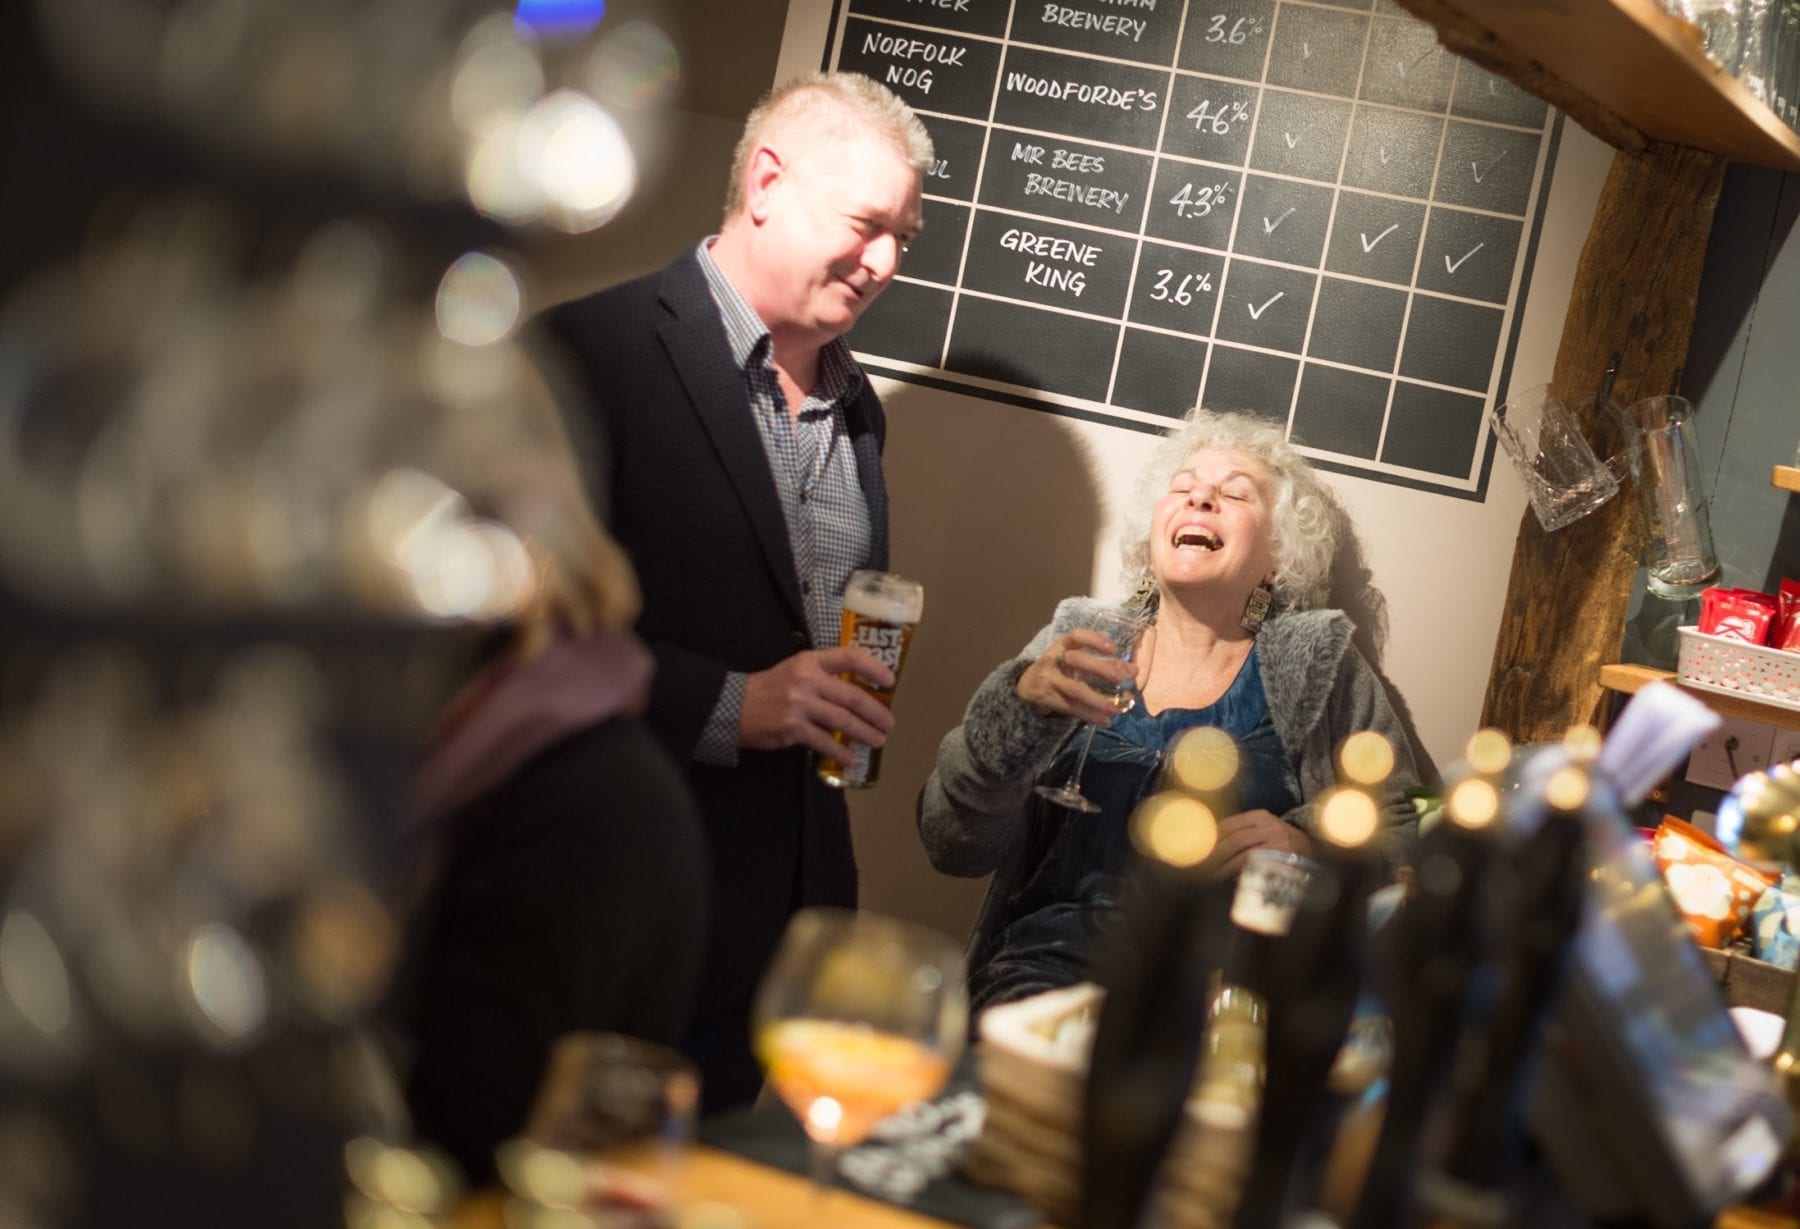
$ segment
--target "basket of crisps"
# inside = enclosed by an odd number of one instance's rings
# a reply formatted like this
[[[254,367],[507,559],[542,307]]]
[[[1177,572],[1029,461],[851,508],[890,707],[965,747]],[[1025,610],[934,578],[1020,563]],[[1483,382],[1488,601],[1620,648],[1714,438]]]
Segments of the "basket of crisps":
[[[1653,836],[1653,854],[1675,905],[1725,993],[1728,1004],[1784,1014],[1787,1010],[1796,964],[1800,962],[1800,875],[1737,858],[1711,835],[1675,817],[1665,817]]]

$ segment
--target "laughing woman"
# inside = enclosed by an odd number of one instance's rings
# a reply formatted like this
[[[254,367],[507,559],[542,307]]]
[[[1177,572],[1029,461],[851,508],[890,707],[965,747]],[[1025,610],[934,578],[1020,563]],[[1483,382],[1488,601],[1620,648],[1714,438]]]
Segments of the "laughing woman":
[[[918,830],[935,867],[971,878],[996,871],[969,952],[973,1005],[981,1008],[1090,978],[1090,938],[1104,930],[1117,907],[1129,812],[1157,786],[1164,750],[1186,729],[1214,725],[1233,735],[1243,753],[1237,813],[1222,821],[1212,866],[1232,876],[1255,848],[1311,853],[1315,799],[1335,782],[1333,752],[1353,732],[1374,729],[1391,741],[1397,757],[1377,844],[1389,875],[1405,858],[1417,822],[1401,791],[1419,783],[1408,741],[1373,670],[1351,643],[1353,623],[1340,611],[1320,609],[1337,543],[1335,515],[1313,471],[1274,427],[1244,416],[1196,410],[1158,451],[1141,482],[1142,506],[1124,556],[1134,595],[1127,610],[1149,620],[1130,665],[1111,656],[1112,644],[1092,626],[1107,609],[1086,597],[1066,599],[1020,655],[997,668],[975,692],[961,724],[946,736],[919,799]],[[1067,780],[1076,761],[1083,721],[1098,726],[1080,786],[1100,812],[1086,815],[1038,795],[1036,783]],[[1122,715],[1089,679],[1135,683],[1141,702]]]

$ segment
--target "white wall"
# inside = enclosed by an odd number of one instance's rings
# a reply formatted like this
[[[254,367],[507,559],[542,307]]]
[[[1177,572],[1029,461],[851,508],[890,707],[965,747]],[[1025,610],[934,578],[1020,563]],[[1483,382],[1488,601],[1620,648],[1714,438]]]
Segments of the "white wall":
[[[1147,435],[886,379],[878,381],[890,419],[886,466],[893,507],[893,567],[925,582],[928,602],[895,710],[900,722],[885,759],[882,784],[852,799],[865,906],[930,921],[960,934],[972,921],[983,885],[944,878],[929,867],[913,830],[913,801],[943,733],[957,722],[975,684],[1047,620],[1057,599],[1081,591],[1117,595],[1116,517],[1154,440]],[[1362,623],[1365,645],[1398,693],[1427,752],[1441,763],[1454,759],[1478,720],[1525,498],[1517,479],[1500,454],[1483,504],[1349,477],[1324,474],[1355,522],[1373,594],[1338,596]],[[1565,125],[1511,379],[1515,389],[1549,380],[1577,260],[1613,151],[1573,125]],[[831,0],[791,0],[776,79],[818,69],[826,42]]]

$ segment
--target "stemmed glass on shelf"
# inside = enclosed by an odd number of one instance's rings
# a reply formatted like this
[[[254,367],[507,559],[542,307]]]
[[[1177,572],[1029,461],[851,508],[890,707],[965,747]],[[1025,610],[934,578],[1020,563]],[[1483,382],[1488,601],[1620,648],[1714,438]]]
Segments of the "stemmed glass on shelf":
[[[965,1040],[967,1013],[964,966],[959,946],[947,937],[925,927],[871,913],[808,908],[794,915],[758,992],[754,1010],[755,1046],[772,1087],[800,1120],[810,1142],[815,1193],[821,1200],[831,1186],[839,1150],[861,1142],[885,1117],[938,1094],[959,1057]]]
[[[1041,784],[1036,787],[1036,793],[1061,806],[1087,813],[1097,813],[1100,808],[1083,794],[1081,783],[1096,727],[1089,723],[1083,732],[1075,764],[1067,780],[1057,785]],[[1140,638],[1149,625],[1149,620],[1123,610],[1109,610],[1102,614],[1090,625],[1111,640],[1117,657],[1128,664],[1134,661]],[[1130,710],[1137,701],[1136,682],[1131,679],[1117,684],[1093,675],[1085,675],[1086,681],[1097,689],[1110,694],[1115,708],[1122,714]]]

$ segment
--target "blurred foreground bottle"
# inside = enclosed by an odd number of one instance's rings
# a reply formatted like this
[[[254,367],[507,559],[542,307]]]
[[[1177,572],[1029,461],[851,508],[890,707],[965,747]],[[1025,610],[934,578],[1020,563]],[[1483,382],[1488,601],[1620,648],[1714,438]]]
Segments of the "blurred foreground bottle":
[[[1076,1229],[1128,1229],[1154,1222],[1158,1175],[1173,1143],[1183,1140],[1183,1119],[1196,1073],[1226,939],[1210,921],[1225,915],[1231,885],[1206,876],[1202,869],[1218,838],[1217,816],[1227,807],[1240,762],[1236,745],[1222,730],[1191,731],[1170,754],[1168,787],[1141,804],[1132,817],[1129,890],[1121,920],[1099,963],[1105,998],[1096,1027],[1081,1116],[1082,1175]],[[1242,1136],[1242,1120],[1227,1134]]]
[[[1395,1059],[1375,1145],[1347,1229],[1382,1229],[1402,1222],[1409,1208],[1423,1128],[1453,1054],[1471,978],[1483,951],[1482,919],[1504,774],[1511,760],[1510,742],[1496,730],[1478,732],[1466,749],[1467,774],[1448,791],[1443,817],[1420,839],[1410,893],[1390,928],[1388,979],[1394,988]]]
[[[1368,895],[1377,885],[1372,843],[1381,826],[1381,801],[1394,764],[1392,748],[1380,735],[1364,732],[1347,739],[1338,756],[1340,785],[1320,801],[1315,846],[1317,869],[1309,877],[1287,933],[1271,945],[1264,988],[1268,1001],[1267,1079],[1256,1128],[1254,1161],[1232,1223],[1240,1229],[1272,1229],[1311,1203],[1340,1107],[1326,1083],[1345,1041],[1361,989],[1366,945]]]
[[[1572,732],[1565,761],[1525,793],[1525,807],[1514,809],[1513,821],[1535,824],[1507,863],[1506,902],[1500,913],[1510,921],[1495,956],[1497,982],[1487,1014],[1468,1020],[1458,1047],[1450,1091],[1449,1132],[1441,1160],[1420,1175],[1416,1191],[1418,1223],[1438,1229],[1495,1229],[1507,1221],[1506,1187],[1520,1163],[1523,1140],[1525,1077],[1541,1044],[1541,1023],[1559,988],[1569,948],[1580,921],[1588,868],[1581,814],[1598,785],[1589,771],[1600,746],[1597,733],[1584,728]]]

